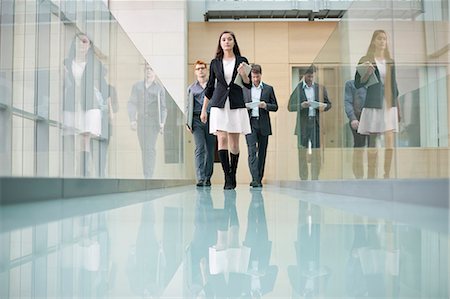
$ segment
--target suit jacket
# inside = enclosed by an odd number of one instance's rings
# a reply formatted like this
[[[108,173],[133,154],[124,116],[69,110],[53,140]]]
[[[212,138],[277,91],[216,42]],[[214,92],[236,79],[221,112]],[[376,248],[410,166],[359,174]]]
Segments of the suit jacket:
[[[300,136],[306,133],[308,118],[309,111],[309,107],[305,108],[301,107],[301,103],[308,100],[307,99],[305,92],[303,88],[303,80],[297,86],[291,95],[289,100],[288,107],[288,111],[292,112],[297,110],[297,117],[296,121],[295,134]],[[324,111],[328,111],[331,107],[331,103],[328,97],[327,91],[325,87],[315,83],[314,84],[315,101],[322,102],[326,104]],[[320,122],[320,116],[321,112],[316,108],[315,119],[316,124],[319,128]]]
[[[128,111],[130,122],[137,121],[139,125],[150,124],[157,127],[164,126],[167,116],[166,95],[164,87],[156,80],[147,88],[144,81],[139,81],[133,85],[132,90],[128,104]]]
[[[354,84],[354,80],[348,80],[345,84],[344,100],[345,106],[345,111],[348,118],[350,122],[354,120],[359,120],[365,102],[367,90],[365,87],[357,89]]]
[[[359,64],[361,64],[367,61],[371,62],[375,69],[374,72],[379,82],[368,87],[367,88],[367,93],[364,108],[373,108],[382,109],[383,101],[385,97],[385,90],[380,78],[380,73],[377,67],[374,57],[365,56],[360,59]],[[391,106],[395,107],[398,105],[397,98],[399,93],[396,80],[394,60],[386,60],[386,69],[390,68],[391,90],[392,102]],[[361,82],[361,78],[360,74],[356,71],[355,78],[355,87],[358,88],[365,86],[365,84]]]
[[[223,108],[228,97],[230,100],[230,109],[245,108],[242,89],[239,85],[234,84],[234,80],[238,74],[237,69],[240,63],[244,62],[248,63],[248,60],[244,57],[240,56],[236,56],[236,60],[231,81],[229,86],[225,80],[222,59],[215,58],[211,61],[209,79],[205,91],[205,96],[211,101],[210,105],[213,107]],[[251,88],[251,83],[247,84],[243,83],[246,88]]]
[[[65,71],[64,84],[64,88],[63,111],[76,111],[77,104],[80,105],[81,109],[85,111],[92,109],[99,109],[101,105],[100,100],[108,99],[108,85],[105,79],[106,71],[102,63],[97,58],[90,54],[87,58],[86,64],[81,79],[81,83],[79,87],[76,86],[75,79],[73,73],[72,64],[73,60],[68,58],[64,60]],[[75,96],[77,88],[79,88],[83,96],[81,101],[79,104]],[[95,90],[99,91],[103,99],[99,99]]]
[[[199,84],[197,80],[195,82],[190,85],[189,86],[187,90],[187,101],[185,105],[185,112],[184,110],[185,116],[185,121],[187,126],[192,130],[193,120],[195,101],[194,93],[192,92],[192,88],[198,84]],[[203,91],[200,95],[202,99],[202,103],[204,97],[205,89],[203,89]],[[210,103],[209,103],[207,109],[208,114],[210,111]]]
[[[262,135],[272,135],[271,123],[270,120],[269,111],[278,111],[278,106],[273,87],[265,83],[261,83],[262,85],[262,89],[260,101],[264,101],[268,108],[264,109],[259,108],[259,123]],[[251,93],[251,89],[243,88],[244,96],[244,100],[246,104],[252,102]],[[251,116],[252,109],[248,109],[249,116]]]

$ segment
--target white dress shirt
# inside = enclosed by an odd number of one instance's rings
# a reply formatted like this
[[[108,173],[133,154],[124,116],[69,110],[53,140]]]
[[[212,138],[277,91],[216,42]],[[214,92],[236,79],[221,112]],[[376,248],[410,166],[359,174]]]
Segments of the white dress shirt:
[[[262,93],[263,83],[261,82],[257,87],[253,84],[252,83],[251,94],[252,102],[260,102]],[[252,109],[251,116],[254,117],[259,117],[259,107],[256,107]]]
[[[305,92],[306,97],[308,101],[312,101],[315,100],[315,96],[314,85],[313,83],[310,87],[303,81],[303,88]],[[309,111],[308,116],[315,116],[316,114],[315,108],[311,107],[309,107]]]

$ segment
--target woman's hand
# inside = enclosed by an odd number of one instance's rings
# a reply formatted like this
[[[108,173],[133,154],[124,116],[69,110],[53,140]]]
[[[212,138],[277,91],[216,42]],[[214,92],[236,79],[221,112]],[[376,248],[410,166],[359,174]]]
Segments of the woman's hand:
[[[244,62],[241,62],[238,67],[237,69],[238,73],[242,76],[240,77],[244,77],[246,76],[245,71]]]
[[[363,77],[361,79],[362,82],[367,82],[367,81],[372,74],[373,74],[375,69],[371,62],[367,61],[362,64],[367,67],[367,70]]]
[[[242,79],[244,83],[249,84],[250,82],[249,76],[247,75],[245,71],[246,69],[246,64],[245,62],[241,62],[238,67],[237,70]]]

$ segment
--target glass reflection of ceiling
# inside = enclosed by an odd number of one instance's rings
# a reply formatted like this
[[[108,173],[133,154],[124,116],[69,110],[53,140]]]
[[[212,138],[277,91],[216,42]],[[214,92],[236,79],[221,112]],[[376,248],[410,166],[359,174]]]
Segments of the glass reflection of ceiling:
[[[210,189],[198,189],[187,187],[61,200],[2,207],[0,215],[0,276],[2,283],[1,298],[23,297],[32,298],[90,297],[199,298],[219,297],[226,298],[424,298],[448,298],[448,284],[433,283],[448,278],[448,210],[389,203],[384,201],[300,191],[286,188],[268,187],[258,190],[238,185],[237,191],[224,191],[217,184]]]

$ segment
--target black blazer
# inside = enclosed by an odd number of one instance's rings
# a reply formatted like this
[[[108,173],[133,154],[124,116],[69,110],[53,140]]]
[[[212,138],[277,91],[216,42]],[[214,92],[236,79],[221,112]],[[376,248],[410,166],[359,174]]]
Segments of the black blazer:
[[[273,87],[265,83],[261,83],[262,85],[262,89],[260,101],[265,101],[267,106],[266,109],[259,108],[259,123],[262,135],[272,135],[271,123],[270,120],[269,111],[274,111],[274,112],[278,110],[278,106]],[[251,95],[251,89],[244,89],[244,99],[245,103],[252,102]],[[250,117],[253,109],[248,109],[249,115]]]
[[[374,72],[379,82],[368,87],[367,86],[367,91],[366,98],[364,106],[366,108],[374,108],[381,109],[383,105],[383,102],[385,90],[380,78],[380,73],[377,67],[374,57],[365,56],[360,59],[359,64],[361,64],[367,61],[371,62],[375,69]],[[392,106],[395,107],[397,106],[397,98],[399,93],[396,80],[394,60],[386,60],[386,66],[390,65],[391,73],[391,82],[392,102]],[[357,89],[366,85],[361,82],[361,78],[360,74],[356,71],[355,78],[355,86]]]
[[[303,88],[303,81],[300,81],[296,88],[291,95],[288,105],[288,111],[292,112],[297,110],[297,117],[295,131],[295,135],[302,135],[306,134],[307,124],[308,120],[309,108],[303,108],[301,105],[302,102],[307,101],[307,97]],[[328,111],[332,106],[328,96],[326,88],[314,82],[315,101],[322,102],[326,104],[324,111]],[[316,108],[315,119],[316,125],[319,126],[320,122],[320,116],[321,112]]]
[[[96,89],[102,94],[103,100],[107,99],[109,95],[108,86],[105,79],[106,71],[102,63],[92,55],[87,57],[86,65],[81,78],[81,86],[79,87],[83,95],[80,103],[76,103],[75,94],[77,88],[73,74],[72,65],[72,60],[68,58],[64,60],[65,72],[64,83],[63,90],[64,88],[63,110],[66,111],[76,111],[76,104],[80,105],[81,109],[85,111],[92,109],[96,109],[100,108],[101,104],[97,98]]]
[[[236,56],[236,60],[230,85],[227,84],[224,75],[222,60],[217,58],[213,59],[210,64],[210,70],[209,79],[205,91],[205,96],[211,101],[209,106],[223,108],[228,96],[230,103],[230,109],[245,108],[242,89],[239,85],[234,84],[234,80],[238,74],[237,69],[240,63],[243,62],[249,63],[245,57],[240,56]],[[251,83],[247,84],[243,84],[247,88],[251,88]]]

